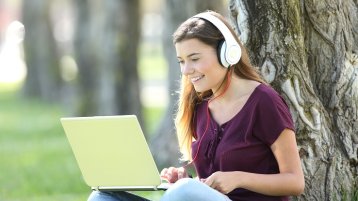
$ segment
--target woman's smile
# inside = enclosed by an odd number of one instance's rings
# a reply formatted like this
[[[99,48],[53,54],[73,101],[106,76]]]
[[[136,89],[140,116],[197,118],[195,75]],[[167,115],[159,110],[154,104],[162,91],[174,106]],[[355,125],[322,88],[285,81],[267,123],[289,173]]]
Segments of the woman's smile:
[[[204,75],[200,75],[200,76],[191,77],[190,79],[193,84],[200,80],[204,77]]]

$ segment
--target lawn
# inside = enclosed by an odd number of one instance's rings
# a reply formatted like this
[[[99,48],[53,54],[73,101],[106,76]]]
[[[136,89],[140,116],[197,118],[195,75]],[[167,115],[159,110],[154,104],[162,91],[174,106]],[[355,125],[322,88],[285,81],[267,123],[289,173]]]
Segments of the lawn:
[[[62,110],[59,106],[33,100],[22,100],[18,98],[16,89],[6,86],[0,85],[0,176],[0,200],[9,201],[35,201],[62,200],[81,201],[86,200],[90,192],[89,188],[84,182],[60,123],[59,118],[64,115]],[[161,193],[139,192],[142,195],[154,200],[157,200]],[[147,109],[146,116],[159,118],[161,115],[153,114]],[[158,108],[154,108],[155,113],[159,112]]]
[[[89,188],[84,182],[76,162],[59,121],[60,117],[64,116],[64,110],[57,105],[41,102],[37,100],[22,100],[18,97],[18,93],[21,83],[15,84],[4,84],[0,83],[0,201],[50,201],[62,200],[81,201],[86,200],[90,192]],[[165,64],[160,48],[146,45],[143,45],[140,52],[141,56],[139,67],[140,76],[142,80],[164,80],[166,75]],[[144,114],[147,125],[151,125],[148,131],[154,131],[154,122],[158,122],[162,114],[163,108],[145,108]],[[158,200],[161,192],[149,193],[151,192],[136,192],[153,200]]]

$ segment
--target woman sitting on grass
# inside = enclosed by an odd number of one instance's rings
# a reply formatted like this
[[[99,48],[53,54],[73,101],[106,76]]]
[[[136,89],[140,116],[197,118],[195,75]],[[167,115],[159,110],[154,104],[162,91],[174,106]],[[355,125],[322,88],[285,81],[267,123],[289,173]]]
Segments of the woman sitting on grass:
[[[164,194],[161,200],[166,201],[241,201],[245,200],[256,201],[279,201],[288,200],[288,195],[298,195],[302,193],[304,188],[304,178],[297,149],[293,121],[286,103],[280,95],[263,81],[250,63],[249,57],[243,46],[226,20],[217,13],[209,11],[190,18],[180,25],[174,34],[174,43],[182,74],[182,78],[178,112],[176,118],[176,128],[182,154],[184,159],[194,164],[198,178],[193,179],[189,177],[184,167],[171,167],[163,170],[160,175],[173,184]],[[94,191],[89,198],[90,201],[101,200],[109,200],[134,201],[147,199],[125,192],[104,192]]]

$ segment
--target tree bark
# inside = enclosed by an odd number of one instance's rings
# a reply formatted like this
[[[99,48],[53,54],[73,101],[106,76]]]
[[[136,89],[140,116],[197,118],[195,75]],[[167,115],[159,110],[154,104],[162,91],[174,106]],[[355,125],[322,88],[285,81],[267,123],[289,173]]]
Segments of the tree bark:
[[[253,62],[257,65],[265,80],[283,95],[289,105],[295,122],[297,139],[305,176],[306,186],[304,194],[293,198],[293,200],[341,200],[346,199],[351,200],[353,191],[357,192],[358,138],[358,77],[358,15],[358,3],[351,0],[342,1],[326,0],[321,1],[305,0],[278,1],[272,0],[263,1],[237,0],[230,0],[230,16],[237,32],[251,54]]]

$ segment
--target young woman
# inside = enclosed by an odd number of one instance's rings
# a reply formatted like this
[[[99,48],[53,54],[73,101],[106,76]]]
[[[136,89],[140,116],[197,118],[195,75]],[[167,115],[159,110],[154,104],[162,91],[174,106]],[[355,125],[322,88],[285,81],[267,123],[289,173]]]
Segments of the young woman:
[[[226,20],[217,13],[209,11],[190,18],[180,25],[174,34],[174,43],[182,74],[182,78],[178,112],[176,118],[177,135],[183,159],[194,164],[198,178],[189,178],[184,167],[177,168],[173,167],[166,168],[160,174],[174,185],[166,191],[161,200],[166,201],[182,201],[186,200],[219,201],[263,200],[268,201],[288,200],[288,195],[298,195],[302,193],[304,188],[304,178],[297,149],[293,122],[288,108],[285,102],[278,93],[264,82],[250,63],[249,57],[243,46]],[[94,191],[88,200],[147,200],[124,192],[116,193],[112,192],[108,193]]]

